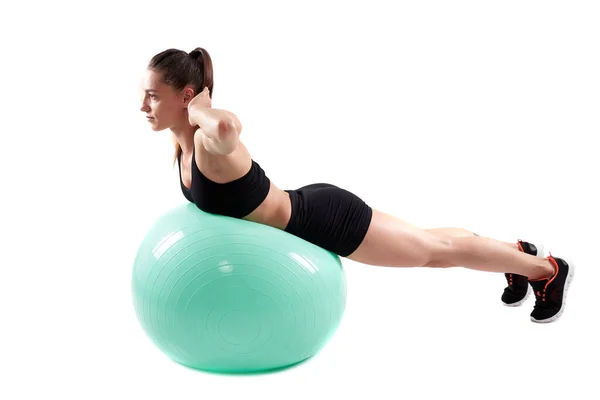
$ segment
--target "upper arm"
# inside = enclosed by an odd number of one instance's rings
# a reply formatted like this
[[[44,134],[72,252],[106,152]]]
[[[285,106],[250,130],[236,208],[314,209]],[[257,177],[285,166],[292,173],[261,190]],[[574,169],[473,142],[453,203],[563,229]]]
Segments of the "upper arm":
[[[198,129],[194,137],[194,140],[197,151],[200,145],[204,150],[210,153],[214,154],[225,155],[232,153],[237,147],[239,143],[239,135],[235,132],[231,132],[226,135],[224,139],[220,140],[211,138],[204,134],[201,129]]]
[[[190,123],[201,127],[203,123],[210,126],[210,134],[206,135],[201,129],[198,129],[194,137],[196,146],[203,146],[206,151],[215,154],[227,155],[234,151],[239,143],[239,137],[242,127],[241,123],[238,118],[234,113],[224,110],[223,109],[204,109],[203,112],[196,113],[190,112]]]

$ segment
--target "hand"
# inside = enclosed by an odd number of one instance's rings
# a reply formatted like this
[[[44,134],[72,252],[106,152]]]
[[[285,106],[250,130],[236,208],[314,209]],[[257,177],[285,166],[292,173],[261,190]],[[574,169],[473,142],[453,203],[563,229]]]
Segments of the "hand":
[[[210,92],[208,88],[209,87],[205,87],[202,92],[197,95],[192,99],[188,105],[188,110],[193,107],[211,108],[212,106],[212,101],[210,96]]]

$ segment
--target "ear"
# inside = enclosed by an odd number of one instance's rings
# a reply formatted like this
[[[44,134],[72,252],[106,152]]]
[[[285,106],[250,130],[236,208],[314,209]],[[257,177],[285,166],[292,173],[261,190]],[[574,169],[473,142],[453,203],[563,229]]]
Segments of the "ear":
[[[191,101],[196,95],[196,94],[193,89],[194,88],[187,86],[189,87],[185,87],[183,91],[183,106],[185,107],[189,106],[188,105]]]

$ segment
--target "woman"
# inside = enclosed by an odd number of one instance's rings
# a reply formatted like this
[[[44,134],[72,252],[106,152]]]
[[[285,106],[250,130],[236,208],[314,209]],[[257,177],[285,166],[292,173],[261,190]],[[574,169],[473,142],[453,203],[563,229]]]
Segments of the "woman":
[[[537,298],[530,319],[535,322],[551,322],[563,314],[565,294],[575,269],[563,259],[551,256],[544,257],[534,244],[520,241],[514,244],[496,241],[459,228],[420,229],[395,217],[373,209],[352,193],[330,184],[314,184],[294,190],[282,190],[271,181],[240,140],[242,126],[236,115],[228,111],[212,108],[213,73],[211,58],[205,49],[197,48],[190,53],[175,49],[166,50],[152,57],[143,80],[144,90],[141,110],[155,132],[170,128],[175,140],[175,160],[179,168],[181,189],[185,197],[204,211],[269,225],[293,234],[339,255],[364,264],[393,267],[418,266],[440,268],[459,266],[482,271],[505,273],[508,282],[501,299],[506,305],[521,305],[531,285]]]

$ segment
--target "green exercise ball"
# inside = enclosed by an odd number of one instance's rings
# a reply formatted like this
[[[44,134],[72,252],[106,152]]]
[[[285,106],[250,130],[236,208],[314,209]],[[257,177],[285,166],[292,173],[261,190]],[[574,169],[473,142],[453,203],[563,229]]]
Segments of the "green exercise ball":
[[[346,282],[340,258],[334,254],[284,231],[263,224],[202,212],[192,202],[173,209],[158,218],[141,243],[134,262],[132,278],[133,303],[139,323],[153,343],[173,361],[198,370],[232,373],[265,371],[291,366],[314,356],[332,337],[340,324],[346,304]]]

